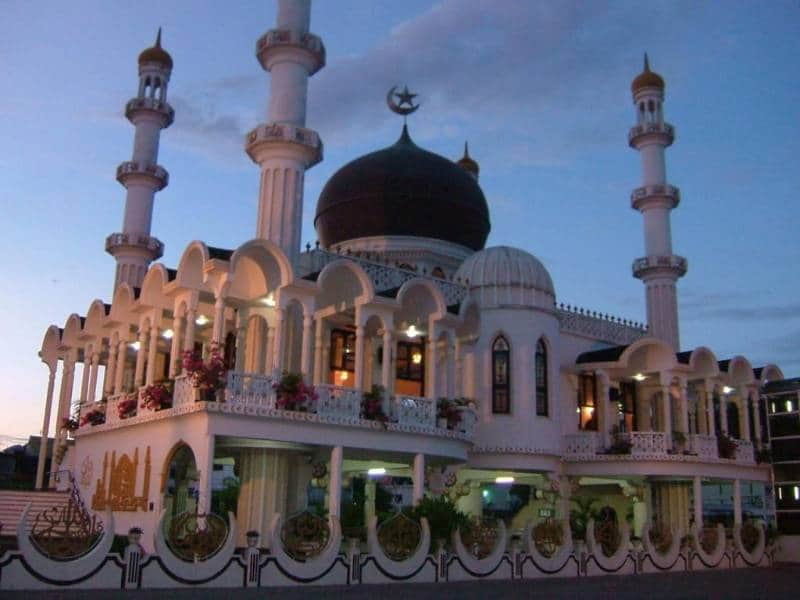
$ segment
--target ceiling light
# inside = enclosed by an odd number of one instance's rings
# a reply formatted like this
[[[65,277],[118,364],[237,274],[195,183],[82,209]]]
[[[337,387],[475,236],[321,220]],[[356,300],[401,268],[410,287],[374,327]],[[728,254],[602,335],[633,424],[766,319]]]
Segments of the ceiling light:
[[[375,468],[369,468],[367,472],[368,476],[382,476],[386,474],[386,469],[382,467],[379,467]]]
[[[722,390],[724,394],[729,394],[733,392],[734,390],[734,388],[727,386],[723,386]]]
[[[197,325],[202,326],[206,325],[209,321],[208,317],[202,314],[200,314],[196,319],[196,321],[195,321]]]
[[[129,344],[129,347],[133,349],[135,351],[139,351],[141,346],[141,343],[138,341],[132,342],[134,343]]]
[[[419,331],[414,324],[412,324],[407,328],[406,332],[406,336],[410,338],[414,338],[418,336],[420,332]]]
[[[633,375],[633,379],[638,382],[641,382],[647,379],[647,378],[644,374],[640,373],[635,373],[637,374]]]
[[[173,329],[168,328],[162,332],[162,337],[166,339],[172,339],[174,335],[174,333]]]
[[[422,360],[422,356],[421,352],[417,351],[416,351],[414,352],[413,352],[411,357],[412,361],[412,363],[417,365],[421,364]]]
[[[346,371],[340,371],[339,374],[340,381],[345,382],[343,381],[347,381],[349,377],[349,373]]]
[[[514,477],[510,476],[499,476],[495,478],[495,482],[496,484],[507,485],[513,484],[515,480]]]
[[[274,293],[269,293],[266,297],[262,299],[262,303],[269,307],[272,307],[276,306],[276,302],[274,298]]]

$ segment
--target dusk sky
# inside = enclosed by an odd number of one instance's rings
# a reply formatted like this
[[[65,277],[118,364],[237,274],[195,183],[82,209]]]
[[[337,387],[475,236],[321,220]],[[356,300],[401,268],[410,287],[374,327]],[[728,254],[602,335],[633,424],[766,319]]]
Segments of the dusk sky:
[[[318,131],[325,143],[325,160],[306,173],[303,240],[314,243],[313,214],[321,188],[335,170],[362,154],[393,144],[403,121],[387,110],[384,98],[390,86],[408,84],[423,106],[408,121],[415,143],[454,160],[460,157],[465,139],[481,168],[480,182],[489,203],[493,225],[488,245],[514,245],[537,255],[552,274],[558,301],[644,322],[644,285],[631,276],[631,261],[644,254],[642,216],[630,208],[629,193],[641,180],[639,154],[627,146],[627,130],[635,123],[629,83],[641,70],[644,50],[666,82],[665,116],[676,128],[676,142],[667,152],[668,181],[681,189],[682,203],[672,214],[673,248],[689,261],[689,273],[678,283],[682,349],[708,345],[721,360],[741,353],[757,366],[774,361],[788,376],[800,375],[800,211],[800,118],[800,4],[796,2],[650,2],[450,0],[322,0],[313,4],[311,30],[321,36],[327,48],[327,66],[310,80],[307,126]],[[95,297],[110,302],[115,261],[102,250],[106,235],[121,230],[125,191],[115,180],[116,165],[130,158],[134,131],[122,111],[137,89],[137,57],[163,26],[163,45],[175,60],[168,100],[176,111],[175,124],[162,133],[159,163],[170,172],[170,185],[156,196],[152,233],[167,245],[162,262],[172,268],[191,239],[232,249],[254,236],[259,172],[243,151],[243,134],[265,120],[269,79],[254,57],[255,41],[275,24],[275,3],[262,1],[0,1],[0,63],[4,75],[0,103],[0,199],[5,233],[0,240],[5,276],[0,302],[7,356],[0,366],[0,434],[25,437],[39,431],[48,372],[36,355],[49,324],[63,325],[70,313],[84,314]]]

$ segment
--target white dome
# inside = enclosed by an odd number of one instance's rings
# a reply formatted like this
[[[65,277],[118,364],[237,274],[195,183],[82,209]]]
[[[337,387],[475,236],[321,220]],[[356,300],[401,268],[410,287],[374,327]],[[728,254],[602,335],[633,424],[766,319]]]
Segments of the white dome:
[[[551,277],[541,262],[531,254],[520,249],[504,246],[499,246],[485,249],[475,253],[466,259],[456,272],[455,277],[467,283],[470,293],[478,302],[482,308],[512,306],[552,308],[555,301],[555,292]]]

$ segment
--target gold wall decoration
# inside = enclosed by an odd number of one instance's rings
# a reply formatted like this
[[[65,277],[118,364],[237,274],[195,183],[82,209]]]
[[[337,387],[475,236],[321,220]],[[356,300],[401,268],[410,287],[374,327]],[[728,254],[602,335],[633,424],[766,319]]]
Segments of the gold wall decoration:
[[[97,480],[97,487],[92,499],[92,509],[97,510],[104,510],[109,507],[112,511],[148,511],[148,506],[151,468],[150,449],[148,445],[145,454],[144,477],[142,496],[136,496],[139,455],[138,448],[135,449],[133,459],[123,453],[117,461],[116,451],[112,451],[110,465],[107,451],[104,456],[101,478]]]

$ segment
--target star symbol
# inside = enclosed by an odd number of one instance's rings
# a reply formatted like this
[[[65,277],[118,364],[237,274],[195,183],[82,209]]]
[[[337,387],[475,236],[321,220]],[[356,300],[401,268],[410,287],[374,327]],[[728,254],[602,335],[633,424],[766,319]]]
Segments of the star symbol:
[[[395,94],[395,95],[399,100],[399,106],[402,106],[404,104],[408,104],[409,106],[413,106],[413,100],[417,95],[409,91],[407,86],[404,86],[403,91]]]

